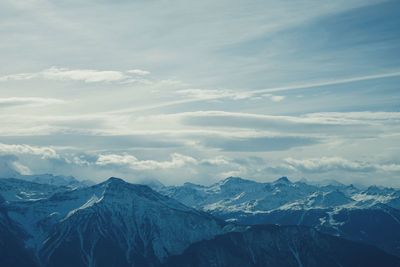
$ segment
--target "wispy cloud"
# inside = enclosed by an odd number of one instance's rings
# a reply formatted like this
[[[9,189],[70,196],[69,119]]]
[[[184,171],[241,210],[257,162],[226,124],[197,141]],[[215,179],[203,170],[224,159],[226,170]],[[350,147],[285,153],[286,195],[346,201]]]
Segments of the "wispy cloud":
[[[205,100],[212,99],[226,98],[239,99],[243,99],[260,96],[270,97],[271,100],[275,102],[279,102],[286,98],[285,96],[275,95],[269,94],[272,93],[281,92],[295,90],[310,89],[314,89],[322,87],[352,83],[358,82],[365,81],[395,77],[400,77],[400,71],[396,71],[394,72],[380,73],[376,74],[361,76],[357,76],[346,78],[309,83],[288,85],[255,90],[238,91],[228,90],[214,90],[194,89],[182,90],[177,92],[184,95],[191,97]]]
[[[353,161],[339,157],[320,157],[322,158],[298,159],[288,158],[284,161],[292,167],[304,173],[318,173],[334,171],[359,172],[389,171],[400,172],[400,164],[386,164],[374,163],[363,161]]]
[[[362,76],[355,76],[350,78],[346,78],[316,82],[315,83],[297,84],[288,85],[255,90],[242,90],[220,89],[180,89],[174,93],[183,98],[183,99],[166,102],[139,107],[122,109],[110,111],[107,113],[130,113],[134,112],[158,109],[160,108],[178,106],[198,102],[214,100],[230,99],[235,100],[242,100],[262,98],[264,97],[269,99],[274,102],[281,102],[287,97],[281,94],[279,95],[272,93],[300,90],[316,89],[330,86],[353,83],[372,80],[382,79],[396,77],[400,77],[400,72],[387,72],[389,73],[384,73]]]
[[[6,75],[0,77],[0,82],[3,82],[15,80],[28,80],[38,78],[50,80],[69,81],[80,81],[88,83],[101,82],[121,82],[134,79],[135,76],[143,76],[151,73],[148,71],[137,69],[125,71],[106,70],[84,69],[75,69],[55,67],[51,67],[51,68],[43,70],[39,72],[27,73],[21,73]]]
[[[254,95],[250,92],[236,92],[232,90],[217,89],[213,90],[203,89],[185,89],[183,90],[178,90],[176,93],[187,98],[202,100],[211,100],[216,99],[227,98],[235,100],[240,100],[250,98]]]
[[[311,89],[335,85],[345,84],[358,82],[365,81],[395,77],[400,77],[400,71],[395,71],[393,72],[388,72],[362,76],[356,76],[348,78],[337,79],[333,80],[322,81],[313,83],[297,84],[290,85],[278,87],[274,87],[256,90],[251,90],[250,93],[255,94],[259,94],[288,91],[303,89]]]
[[[23,106],[42,106],[65,103],[66,102],[60,99],[51,98],[31,97],[9,97],[7,98],[0,98],[0,107],[4,107]]]
[[[285,96],[277,95],[267,94],[261,95],[264,97],[268,97],[274,102],[279,102],[283,101],[286,97]]]
[[[121,72],[117,71],[106,71],[86,69],[73,69],[52,67],[52,68],[45,70],[40,73],[40,76],[46,79],[55,80],[63,80],[82,81],[90,83],[91,82],[106,82],[121,81],[127,77]]]
[[[198,111],[196,112],[187,112],[172,114],[154,116],[150,116],[145,119],[140,119],[150,122],[162,121],[171,123],[178,122],[190,126],[194,126],[209,129],[219,129],[234,128],[235,131],[249,129],[274,132],[279,134],[288,133],[306,133],[310,135],[323,135],[327,136],[338,135],[350,137],[355,136],[362,137],[362,135],[368,136],[368,134],[376,135],[379,133],[390,132],[396,129],[400,128],[400,112],[343,112],[321,113],[313,113],[295,116],[270,115],[220,111]]]
[[[279,102],[285,99],[285,96],[276,95],[270,94],[265,94],[259,95],[250,91],[231,90],[227,89],[185,89],[176,91],[176,94],[192,100],[217,100],[224,99],[241,100],[255,98],[255,97],[259,98],[264,97],[269,99],[274,102]]]

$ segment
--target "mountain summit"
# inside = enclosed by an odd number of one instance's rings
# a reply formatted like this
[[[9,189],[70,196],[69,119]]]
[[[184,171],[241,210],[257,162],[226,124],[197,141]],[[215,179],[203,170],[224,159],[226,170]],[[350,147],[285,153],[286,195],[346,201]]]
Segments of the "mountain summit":
[[[282,176],[284,177],[279,178],[272,183],[276,184],[290,184],[291,182],[286,176]]]

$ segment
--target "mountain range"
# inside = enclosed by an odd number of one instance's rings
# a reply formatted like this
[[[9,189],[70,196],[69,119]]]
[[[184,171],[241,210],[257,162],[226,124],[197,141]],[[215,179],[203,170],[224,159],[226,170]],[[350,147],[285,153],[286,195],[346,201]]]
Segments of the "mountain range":
[[[400,266],[396,248],[398,224],[391,224],[400,218],[396,203],[397,190],[384,188],[370,188],[363,190],[350,186],[336,185],[320,186],[291,182],[285,177],[271,183],[260,183],[239,178],[229,178],[208,187],[186,183],[182,186],[166,187],[158,184],[154,189],[146,185],[132,184],[118,178],[110,178],[104,182],[94,185],[71,178],[72,184],[59,181],[50,175],[39,176],[34,179],[19,179],[14,178],[0,179],[0,262],[0,266],[32,266],[36,267],[69,266],[138,266],[142,267],[185,266],[266,266],[330,266]],[[350,225],[341,217],[354,215],[353,211],[364,212],[376,219],[380,220],[383,213],[388,215],[387,221],[380,221],[380,229],[373,220],[367,223],[361,221],[362,217],[354,217]],[[369,238],[357,239],[358,231],[364,231]],[[303,223],[292,223],[303,211]],[[380,242],[370,245],[378,234],[382,234]],[[393,230],[391,238],[384,234]],[[319,219],[328,214],[324,223]],[[313,216],[317,209],[321,212]]]
[[[375,245],[394,255],[400,256],[400,189],[371,186],[362,190],[352,185],[345,185],[338,183],[334,183],[326,185],[313,185],[302,181],[298,182],[291,182],[286,176],[269,183],[261,183],[236,177],[230,177],[210,186],[203,186],[190,183],[186,183],[182,186],[161,187],[160,192],[187,205],[206,212],[227,221],[250,225],[267,224],[290,225],[300,225],[312,227],[322,232],[352,240]]]

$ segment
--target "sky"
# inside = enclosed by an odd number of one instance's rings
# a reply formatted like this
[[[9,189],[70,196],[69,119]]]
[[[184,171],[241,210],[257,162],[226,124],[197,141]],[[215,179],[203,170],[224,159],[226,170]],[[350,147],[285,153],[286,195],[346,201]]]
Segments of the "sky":
[[[305,179],[319,181],[333,179],[344,183],[369,184],[400,187],[400,2],[379,0],[283,1],[206,0],[202,1],[172,0],[90,0],[84,1],[68,0],[1,0],[0,6],[0,175],[5,176],[14,171],[24,174],[50,173],[100,181],[114,175],[132,182],[138,182],[156,179],[167,185],[187,182],[210,184],[231,175],[262,181],[270,181],[285,175],[294,180]]]

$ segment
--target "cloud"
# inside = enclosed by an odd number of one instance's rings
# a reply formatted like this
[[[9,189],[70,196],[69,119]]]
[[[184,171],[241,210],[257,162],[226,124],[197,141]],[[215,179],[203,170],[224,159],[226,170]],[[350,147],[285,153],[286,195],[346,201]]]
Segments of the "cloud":
[[[12,165],[16,172],[17,171],[19,174],[24,175],[28,175],[33,174],[29,167],[24,165],[21,163],[17,161],[13,161],[15,162],[12,162]]]
[[[16,163],[18,159],[15,155],[1,155],[0,153],[0,177],[14,177],[18,175],[19,173],[16,169],[15,165],[15,161]]]
[[[319,141],[317,138],[296,136],[260,136],[258,137],[236,138],[220,138],[222,137],[206,138],[200,142],[205,146],[216,148],[220,149],[224,151],[248,152],[273,151],[281,151],[288,150],[292,148],[297,147],[313,145],[319,143]]]
[[[38,146],[34,146],[23,144],[8,144],[0,143],[0,154],[21,155],[36,155],[41,157],[42,159],[59,158],[59,156],[56,151],[56,150],[50,147]]]
[[[150,72],[143,70],[138,69],[130,70],[125,72],[121,71],[109,70],[81,69],[74,69],[59,67],[52,67],[38,72],[13,74],[0,77],[0,82],[3,82],[17,80],[28,80],[38,78],[49,80],[70,81],[80,81],[88,83],[101,82],[124,82],[122,83],[141,81],[145,82],[148,80],[138,79],[134,79],[135,76],[142,76],[150,74]]]
[[[312,113],[295,116],[270,115],[246,113],[218,111],[197,111],[195,112],[186,112],[174,114],[164,115],[165,119],[172,121],[174,119],[180,121],[183,125],[211,128],[224,130],[228,127],[242,130],[249,129],[286,134],[309,134],[315,136],[341,136],[347,138],[375,137],[383,133],[389,133],[400,128],[400,112],[343,112],[321,113]]]
[[[207,89],[184,89],[182,90],[177,90],[176,94],[189,98],[203,100],[209,100],[225,98],[236,100],[241,100],[251,98],[254,94],[243,91],[241,92],[232,91],[234,90],[222,89],[213,89],[215,90]]]
[[[391,124],[400,122],[400,112],[383,112],[381,111],[379,112],[363,111],[361,112],[325,112],[305,114],[304,117],[317,121],[329,123],[353,124],[356,123],[364,123],[368,124],[385,123]]]
[[[262,94],[276,92],[290,91],[294,90],[307,89],[311,89],[323,87],[328,86],[345,84],[358,82],[365,81],[380,79],[395,77],[400,77],[400,71],[394,71],[392,72],[380,73],[368,75],[360,76],[354,76],[354,77],[331,80],[317,82],[311,83],[297,84],[278,87],[273,87],[264,89],[252,90],[248,93],[257,94]]]
[[[0,107],[4,107],[23,106],[42,106],[65,103],[65,101],[59,99],[51,98],[31,97],[9,97],[7,98],[0,98]]]
[[[79,69],[73,70],[66,68],[62,68],[52,67],[52,68],[45,70],[41,72],[41,76],[46,79],[55,80],[63,80],[82,81],[90,83],[91,82],[107,82],[120,81],[125,79],[125,75],[121,72],[117,71],[105,71],[86,69]]]
[[[362,161],[353,161],[339,157],[320,157],[322,158],[299,159],[288,158],[284,160],[288,165],[294,168],[299,171],[306,173],[321,173],[335,171],[356,172],[360,172],[364,173],[380,171],[399,172],[400,170],[400,164],[385,164],[373,163]]]
[[[149,71],[138,69],[134,69],[126,71],[127,73],[141,76],[149,75],[150,73]]]
[[[96,164],[101,166],[108,165],[124,165],[134,170],[144,170],[167,169],[171,169],[180,168],[188,164],[196,164],[197,160],[192,157],[183,155],[181,154],[175,153],[171,155],[171,161],[142,160],[138,160],[135,156],[127,154],[120,155],[116,154],[109,154],[99,155],[98,160],[97,158]]]
[[[316,113],[311,113],[295,116],[272,115],[237,112],[218,111],[210,110],[208,111],[203,111],[185,112],[172,114],[153,116],[154,118],[161,117],[166,119],[171,118],[176,118],[182,120],[188,124],[193,124],[200,123],[203,127],[203,118],[211,126],[215,126],[213,120],[217,120],[223,126],[227,126],[238,127],[242,124],[247,125],[246,121],[256,124],[256,122],[274,126],[281,126],[299,124],[303,126],[301,127],[308,126],[349,125],[375,123],[379,121],[395,121],[400,120],[400,112],[338,112]]]
[[[228,165],[232,164],[232,160],[224,156],[216,156],[215,158],[205,159],[201,161],[201,164],[211,166],[219,166]]]
[[[286,97],[285,96],[275,95],[267,94],[262,95],[268,97],[274,102],[279,102],[283,101]]]
[[[176,94],[194,100],[216,100],[223,99],[240,100],[260,98],[265,97],[269,99],[274,102],[280,102],[284,100],[285,96],[276,95],[268,94],[256,94],[251,91],[245,91],[225,89],[183,89],[176,91]]]
[[[38,74],[36,73],[20,73],[18,74],[13,74],[2,76],[0,78],[0,82],[3,82],[17,80],[29,80],[38,77]]]

